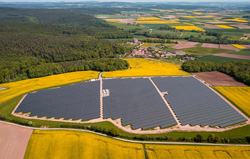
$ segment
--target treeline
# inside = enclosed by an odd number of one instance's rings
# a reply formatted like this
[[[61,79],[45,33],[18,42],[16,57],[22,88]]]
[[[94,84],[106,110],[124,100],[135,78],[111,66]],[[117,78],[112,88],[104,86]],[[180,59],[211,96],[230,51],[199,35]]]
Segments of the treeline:
[[[237,80],[245,84],[250,86],[250,62],[235,62],[217,63],[208,62],[198,61],[186,61],[184,64],[183,62],[182,69],[185,71],[193,73],[194,72],[203,72],[218,71],[224,73],[233,77]]]
[[[151,38],[169,39],[173,39],[178,40],[178,39],[182,40],[186,40],[195,42],[204,43],[224,44],[238,44],[249,45],[250,43],[250,41],[244,40],[228,39],[228,37],[224,37],[220,36],[215,38],[202,38],[201,36],[197,36],[191,35],[188,37],[183,37],[185,36],[180,37],[179,35],[173,34],[167,34],[169,33],[163,34],[153,34],[146,31],[144,32],[139,31],[139,32],[134,33],[137,35],[142,35]],[[190,31],[193,32],[198,32],[196,31]],[[210,33],[208,34],[212,34],[214,33]]]
[[[101,27],[73,27],[58,25],[43,24],[29,23],[0,23],[0,33],[19,33],[34,34],[56,36],[61,36],[65,35],[74,36],[91,36],[100,39],[110,39],[129,38],[133,38],[133,34],[130,33],[126,31],[119,30],[113,27],[107,27],[109,28]]]
[[[41,77],[58,74],[70,72],[81,71],[95,70],[96,71],[112,71],[126,69],[130,66],[129,65],[127,61],[119,59],[107,59],[101,58],[103,59],[99,59],[83,60],[66,62],[52,63],[27,63],[27,65],[14,65],[13,68],[5,68],[1,69],[0,74],[0,83],[9,82],[15,80],[20,80],[30,78],[34,78]]]
[[[151,39],[147,38],[149,39],[140,39],[141,42],[148,43],[178,43],[176,42],[175,42],[169,39],[165,40],[166,39]]]

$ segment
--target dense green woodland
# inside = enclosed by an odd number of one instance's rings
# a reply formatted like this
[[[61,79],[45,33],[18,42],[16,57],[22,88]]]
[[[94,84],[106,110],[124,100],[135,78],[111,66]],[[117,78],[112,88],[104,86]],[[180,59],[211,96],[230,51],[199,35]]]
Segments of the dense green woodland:
[[[125,61],[117,59],[118,56],[132,51],[132,47],[119,41],[113,41],[105,40],[103,39],[122,38],[130,38],[134,36],[126,31],[119,30],[115,27],[110,25],[104,21],[96,18],[94,16],[81,13],[76,13],[60,10],[54,10],[38,9],[34,10],[30,9],[22,9],[0,8],[0,38],[0,83],[20,80],[28,78],[41,77],[54,74],[66,73],[67,72],[88,70],[109,71],[124,69],[128,69],[128,63]]]
[[[217,71],[228,74],[229,75],[233,77],[237,80],[246,84],[250,86],[250,62],[235,62],[217,63],[210,62],[196,61],[187,61],[182,65],[182,69],[188,72],[194,73],[197,72],[206,72]]]

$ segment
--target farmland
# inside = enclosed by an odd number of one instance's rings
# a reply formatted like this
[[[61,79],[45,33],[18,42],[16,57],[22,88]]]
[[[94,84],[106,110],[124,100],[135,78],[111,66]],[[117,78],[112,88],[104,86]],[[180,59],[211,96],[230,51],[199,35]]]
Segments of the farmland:
[[[189,48],[181,49],[184,51],[189,54],[194,54],[203,55],[212,54],[226,52],[229,50],[222,49],[208,48],[207,48],[199,46],[197,47]]]
[[[184,146],[164,145],[154,145],[146,144],[147,153],[150,159],[155,159],[170,158],[174,157],[175,158],[185,158],[189,159],[190,158],[194,159],[205,158],[212,158],[214,159],[219,158],[217,159],[226,158],[248,158],[250,157],[249,148],[247,147],[242,147],[212,146]]]
[[[186,30],[193,31],[191,30],[201,31],[205,31],[203,29],[195,26],[171,26],[174,28],[180,30]]]
[[[225,29],[236,29],[236,28],[225,25],[215,25],[215,26]]]
[[[246,55],[241,55],[233,54],[221,53],[219,54],[214,54],[214,56],[226,57],[230,58],[243,59],[250,60],[250,56]]]
[[[207,55],[205,56],[200,57],[196,60],[201,61],[205,61],[210,62],[221,63],[233,61],[241,61],[248,62],[250,61],[245,59],[231,58],[218,56],[208,55]]]
[[[160,158],[158,159],[167,158],[225,158],[233,157],[236,158],[250,158],[249,147],[235,146],[196,146],[174,145],[163,145],[149,144],[131,143],[117,140],[106,137],[84,132],[70,131],[49,131],[35,130],[31,137],[25,156],[25,159],[32,158],[63,158],[67,159],[82,158],[99,158],[103,159],[108,158],[131,158],[142,159],[146,158],[151,159]]]
[[[45,131],[35,130],[31,138],[24,158],[27,159],[34,158],[38,159],[47,158],[54,158],[77,159],[81,158],[88,159],[97,158],[95,159],[118,158],[134,158],[141,159],[145,158],[142,144],[133,144],[125,142],[112,139],[102,136],[96,135],[89,133],[73,131]]]
[[[130,68],[129,70],[117,71],[110,72],[106,72],[101,76],[105,78],[116,77],[129,77],[148,76],[161,76],[180,75],[189,75],[188,73],[181,70],[180,71],[180,66],[162,62],[152,61],[144,59],[139,59],[134,58],[130,59],[125,59],[129,62]]]
[[[204,80],[210,84],[214,86],[246,86],[246,85],[242,83],[237,81],[232,77],[230,77],[230,76],[223,73],[216,71],[212,71],[214,72],[207,72],[193,73],[193,75],[197,76]]]
[[[239,49],[247,49],[247,48],[241,45],[237,44],[232,44],[233,46]]]
[[[250,87],[215,87],[220,93],[226,97],[242,110],[249,116],[250,116],[250,98],[249,100],[250,92]]]
[[[27,128],[23,128],[7,124],[3,123],[0,123],[0,130],[1,128],[0,135],[0,148],[1,146],[0,153],[0,158],[3,159],[7,159],[11,158],[16,159],[23,159],[30,137],[33,131],[32,129]]]

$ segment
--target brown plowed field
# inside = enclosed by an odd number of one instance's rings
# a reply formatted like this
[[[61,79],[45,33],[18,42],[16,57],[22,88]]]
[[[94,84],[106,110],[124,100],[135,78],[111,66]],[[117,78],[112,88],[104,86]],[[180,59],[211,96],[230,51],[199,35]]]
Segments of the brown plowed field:
[[[250,56],[244,55],[230,54],[225,53],[221,53],[219,54],[213,54],[214,56],[218,56],[231,58],[244,59],[250,60]]]
[[[177,49],[181,49],[188,48],[197,47],[194,45],[200,44],[197,42],[187,42],[189,43],[179,44],[172,47],[172,48]]]
[[[233,78],[232,77],[220,72],[215,71],[213,72],[207,72],[197,73],[193,73],[193,75],[197,76],[202,79],[209,83],[210,84],[214,86],[246,86],[246,85],[242,83],[237,81]]]
[[[203,42],[202,47],[213,48],[219,49],[219,44],[212,44],[208,43],[204,43]]]
[[[178,44],[184,44],[189,42],[187,41],[178,41],[177,40]]]
[[[196,22],[192,22],[195,24],[202,25],[206,23]]]
[[[0,159],[23,159],[25,154],[26,148],[28,144],[30,137],[33,131],[32,129],[24,128],[7,124],[3,123],[0,123]]]
[[[248,49],[250,49],[250,45],[241,45],[247,48]]]
[[[213,24],[217,24],[224,23],[222,24],[226,23],[230,23],[231,22],[219,21],[216,21],[212,22],[207,22]]]
[[[250,29],[250,26],[246,25],[238,24],[240,25],[229,25],[240,29]]]
[[[239,51],[239,49],[234,47],[231,45],[221,44],[220,47],[220,49],[231,50],[235,51]]]

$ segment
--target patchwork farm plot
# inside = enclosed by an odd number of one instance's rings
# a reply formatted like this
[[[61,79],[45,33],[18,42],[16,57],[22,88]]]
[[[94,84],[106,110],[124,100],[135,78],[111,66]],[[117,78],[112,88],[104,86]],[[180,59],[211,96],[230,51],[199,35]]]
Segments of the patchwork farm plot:
[[[200,43],[197,42],[186,42],[188,43],[180,44],[176,45],[171,48],[177,49],[181,49],[188,48],[196,47],[196,45]]]
[[[250,56],[246,55],[241,55],[233,54],[221,53],[219,54],[214,54],[214,56],[226,57],[230,58],[243,59],[250,60]]]
[[[223,73],[216,71],[212,71],[214,72],[207,72],[193,73],[193,75],[197,76],[203,80],[204,80],[210,84],[214,86],[246,86],[246,85],[242,83],[237,81],[232,77]]]

